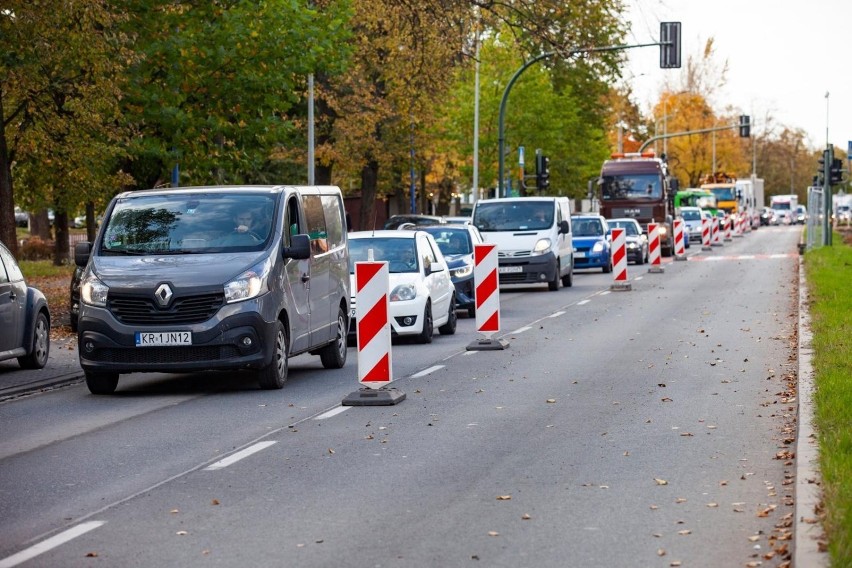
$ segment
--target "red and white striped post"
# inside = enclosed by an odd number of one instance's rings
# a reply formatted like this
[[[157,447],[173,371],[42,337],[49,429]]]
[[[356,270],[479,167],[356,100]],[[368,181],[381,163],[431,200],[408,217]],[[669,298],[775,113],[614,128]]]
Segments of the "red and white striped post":
[[[386,405],[395,404],[405,398],[405,394],[394,388],[387,388],[393,379],[392,374],[391,329],[389,319],[389,270],[387,262],[355,262],[355,287],[358,364],[358,381],[364,388],[351,394],[343,400],[342,405]]]
[[[726,215],[724,222],[724,241],[728,242],[732,242],[732,226],[735,221],[732,215]]]
[[[737,219],[733,226],[733,236],[734,238],[743,236],[745,224],[744,223],[747,218],[745,214],[740,214]]]
[[[626,244],[625,229],[621,228],[612,228],[612,242],[611,251],[613,270],[613,283],[610,290],[617,291],[628,291],[632,289],[632,285],[628,281]]]
[[[650,266],[648,270],[649,273],[662,273],[664,270],[661,265],[661,254],[660,237],[657,223],[649,223],[648,227],[649,243],[649,258]]]
[[[715,214],[712,219],[712,226],[711,233],[712,231],[711,246],[723,246],[722,238],[722,233],[720,229],[719,217]]]
[[[702,227],[702,251],[708,251],[712,250],[711,243],[711,220],[703,216],[701,221]]]
[[[674,260],[677,261],[687,260],[685,252],[685,247],[684,238],[688,238],[688,235],[685,236],[684,231],[684,222],[680,219],[674,219],[674,226],[675,251]]]
[[[476,327],[478,332],[482,333],[485,337],[474,341],[465,348],[469,350],[501,350],[508,348],[508,342],[502,339],[496,340],[492,336],[500,331],[500,313],[498,267],[498,250],[496,244],[485,243],[474,245],[474,293],[476,312]]]

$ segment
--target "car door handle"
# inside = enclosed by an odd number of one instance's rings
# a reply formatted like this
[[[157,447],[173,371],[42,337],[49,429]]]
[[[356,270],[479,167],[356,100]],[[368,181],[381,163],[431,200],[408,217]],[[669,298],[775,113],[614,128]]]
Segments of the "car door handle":
[[[301,280],[303,283],[307,283],[310,279],[310,278],[309,274],[305,273],[304,272],[301,276]]]

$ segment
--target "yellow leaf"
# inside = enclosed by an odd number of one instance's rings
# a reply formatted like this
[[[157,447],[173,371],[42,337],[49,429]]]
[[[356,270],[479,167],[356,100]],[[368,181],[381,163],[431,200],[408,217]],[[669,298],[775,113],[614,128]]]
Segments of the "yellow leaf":
[[[657,555],[661,557],[666,555],[666,551],[663,549],[661,548],[657,550]]]
[[[546,400],[547,403],[555,403],[556,401],[556,399],[551,398]]]
[[[176,535],[183,536],[188,535],[188,532],[184,530],[182,530],[176,532]]]
[[[682,530],[678,531],[678,534],[683,536],[691,534],[691,530],[687,529]]]
[[[499,533],[495,531],[489,531],[488,534],[488,536],[490,536],[494,537],[499,536]]]
[[[497,497],[497,500],[511,500],[511,495],[502,495]]]
[[[525,514],[522,515],[522,520],[530,520],[531,518],[531,516],[530,515],[525,513]]]
[[[655,481],[657,485],[667,485],[668,483],[666,480],[658,478],[654,478]]]

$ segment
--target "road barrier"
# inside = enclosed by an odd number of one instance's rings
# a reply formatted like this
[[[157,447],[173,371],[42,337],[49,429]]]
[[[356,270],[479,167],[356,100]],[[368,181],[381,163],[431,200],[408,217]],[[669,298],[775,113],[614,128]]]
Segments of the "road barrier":
[[[387,388],[392,381],[391,327],[389,320],[389,270],[387,262],[355,262],[355,285],[358,368],[358,381],[364,387],[352,393],[343,400],[342,405],[392,405],[404,399],[406,395],[394,388]]]
[[[684,231],[684,222],[680,219],[675,219],[674,222],[675,255],[673,260],[678,261],[688,260],[685,254],[685,247],[684,238],[689,238],[688,235]]]
[[[711,237],[712,229],[711,220],[708,218],[702,218],[702,251],[708,251],[712,250],[711,243]]]
[[[501,350],[508,347],[508,343],[504,340],[495,340],[492,336],[500,331],[500,313],[498,267],[498,250],[495,244],[486,243],[474,245],[474,293],[476,309],[476,323],[477,331],[484,334],[484,338],[478,339],[467,346],[466,350]]]
[[[657,223],[649,223],[648,227],[649,243],[649,258],[650,266],[648,270],[649,273],[662,273],[664,270],[661,265],[661,251],[659,229]]]
[[[632,285],[628,281],[626,244],[625,229],[621,228],[612,228],[612,242],[611,251],[613,270],[613,283],[610,290],[617,291],[628,291],[632,289]]]
[[[711,234],[712,232],[711,241],[711,246],[723,246],[721,235],[719,219],[717,216],[713,216],[712,221]]]
[[[724,222],[724,241],[728,242],[732,242],[732,227],[734,220],[732,216],[726,215]]]

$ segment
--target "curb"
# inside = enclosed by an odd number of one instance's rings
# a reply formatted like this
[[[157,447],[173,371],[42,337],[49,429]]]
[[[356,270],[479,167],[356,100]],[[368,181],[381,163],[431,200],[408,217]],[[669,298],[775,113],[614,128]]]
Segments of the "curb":
[[[83,380],[84,375],[82,370],[72,372],[36,381],[22,384],[6,388],[0,388],[0,402],[2,402],[19,397],[60,387]]]
[[[796,447],[796,491],[794,533],[794,551],[793,566],[822,568],[829,566],[830,556],[825,552],[820,551],[820,542],[824,540],[824,531],[818,510],[821,500],[821,492],[822,480],[819,468],[819,451],[818,438],[813,426],[813,395],[816,389],[811,361],[813,355],[810,316],[806,307],[806,301],[808,296],[803,261],[800,256],[799,268],[798,371],[798,431]]]

